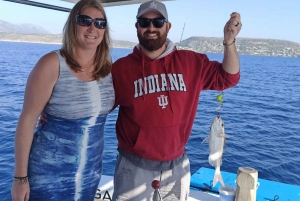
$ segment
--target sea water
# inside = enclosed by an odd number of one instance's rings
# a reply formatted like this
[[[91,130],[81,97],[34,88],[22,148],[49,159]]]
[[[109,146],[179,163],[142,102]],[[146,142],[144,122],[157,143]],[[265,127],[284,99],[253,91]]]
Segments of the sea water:
[[[225,131],[228,136],[224,150],[223,159],[221,170],[237,174],[238,167],[244,166],[255,168],[258,172],[259,178],[291,184],[300,185],[300,107],[300,58],[292,58],[261,56],[240,55],[241,69],[241,79],[237,86],[224,91],[224,102],[220,113],[225,124]],[[0,201],[11,200],[10,193],[14,167],[14,134],[18,119],[22,108],[24,91],[28,75],[41,56],[53,50],[59,49],[62,45],[7,42],[0,42],[0,175]],[[220,92],[210,91],[203,91],[199,100],[197,114],[186,150],[190,161],[192,174],[201,167],[213,168],[208,164],[208,156],[209,152],[207,144],[201,144],[202,140],[207,136],[214,116],[219,114],[215,110],[218,105],[216,97]],[[113,176],[117,153],[117,144],[114,127],[117,115],[117,110],[109,114],[105,129],[104,167],[103,174]],[[113,61],[130,53],[132,49],[111,49]],[[223,55],[219,54],[207,54],[211,60],[222,61]]]

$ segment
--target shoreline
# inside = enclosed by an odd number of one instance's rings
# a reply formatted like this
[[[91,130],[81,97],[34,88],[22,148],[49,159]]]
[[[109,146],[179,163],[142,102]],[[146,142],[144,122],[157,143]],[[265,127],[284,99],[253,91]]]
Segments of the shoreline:
[[[62,45],[62,43],[56,43],[44,42],[28,41],[12,40],[6,40],[0,39],[0,42],[11,42],[26,43],[34,43],[39,44],[54,45]],[[126,47],[112,46],[111,48],[127,49],[132,49],[135,47]]]
[[[1,41],[6,42],[10,42],[27,43],[43,44],[48,45],[62,45],[62,43],[46,42],[29,41],[19,40],[8,40],[0,39],[0,43]],[[239,55],[243,55],[258,56],[276,57],[289,58],[300,58],[300,56],[296,55],[297,56],[278,55],[262,54],[260,54],[256,52],[255,52],[252,54],[239,53]],[[132,49],[136,46],[134,45],[133,47],[129,47],[113,46],[113,45],[109,48],[124,49]],[[222,54],[224,53],[208,52],[202,52],[200,50],[199,53],[212,54]],[[191,49],[189,48],[185,50],[191,50],[196,52],[199,52],[196,49]],[[178,48],[180,48],[179,46]]]
[[[53,44],[60,45],[63,43],[55,43],[41,42],[31,41],[27,41],[13,40],[6,40],[0,39],[0,43],[1,41],[6,42],[11,42],[26,43],[30,43],[45,44]]]

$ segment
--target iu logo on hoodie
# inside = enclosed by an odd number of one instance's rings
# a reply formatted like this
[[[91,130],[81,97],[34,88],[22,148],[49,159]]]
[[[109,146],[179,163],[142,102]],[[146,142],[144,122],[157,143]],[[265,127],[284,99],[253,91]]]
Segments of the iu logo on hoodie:
[[[167,104],[168,106],[168,96],[160,95],[162,96],[158,97],[159,104],[163,109],[166,108]]]

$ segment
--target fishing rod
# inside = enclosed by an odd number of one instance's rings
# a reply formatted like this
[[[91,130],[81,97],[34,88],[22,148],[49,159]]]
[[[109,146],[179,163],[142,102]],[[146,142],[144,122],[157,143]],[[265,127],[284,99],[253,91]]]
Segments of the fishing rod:
[[[181,36],[180,42],[179,45],[181,43],[183,34],[184,33],[185,25],[185,21],[184,24]]]

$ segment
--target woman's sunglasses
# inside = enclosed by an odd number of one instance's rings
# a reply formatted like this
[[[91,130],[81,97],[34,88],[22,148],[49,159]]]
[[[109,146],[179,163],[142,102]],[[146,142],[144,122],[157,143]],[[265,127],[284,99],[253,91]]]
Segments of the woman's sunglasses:
[[[150,19],[144,18],[140,18],[137,20],[137,24],[138,23],[140,27],[145,28],[149,27],[151,22],[152,22],[152,23],[155,28],[159,28],[163,27],[165,21],[166,23],[167,21],[167,20],[163,18],[158,18]]]
[[[93,19],[90,17],[86,15],[77,15],[76,21],[78,25],[83,26],[90,26],[92,23],[93,22],[95,27],[99,29],[105,29],[107,24],[107,21],[105,19],[101,18],[97,18]]]

